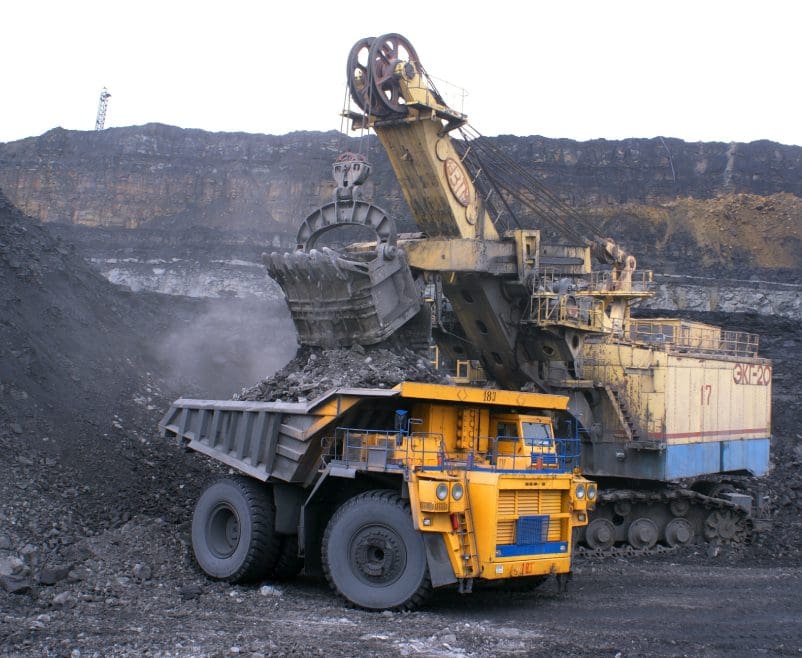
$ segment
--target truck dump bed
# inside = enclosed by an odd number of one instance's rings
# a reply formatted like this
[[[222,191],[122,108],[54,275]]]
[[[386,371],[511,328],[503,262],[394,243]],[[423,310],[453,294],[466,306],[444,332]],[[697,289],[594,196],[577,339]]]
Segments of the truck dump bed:
[[[217,400],[179,399],[174,402],[159,424],[164,436],[178,436],[193,450],[205,454],[246,474],[263,481],[271,479],[287,482],[306,484],[314,477],[325,449],[321,433],[329,430],[344,413],[366,399],[384,398],[398,396],[400,391],[396,389],[364,389],[336,388],[311,401],[302,403]]]

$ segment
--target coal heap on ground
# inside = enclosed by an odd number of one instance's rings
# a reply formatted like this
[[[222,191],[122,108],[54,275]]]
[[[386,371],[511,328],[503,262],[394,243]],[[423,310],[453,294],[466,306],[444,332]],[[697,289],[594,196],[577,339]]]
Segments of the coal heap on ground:
[[[120,524],[138,513],[178,515],[184,512],[174,507],[179,484],[199,468],[173,445],[154,444],[156,423],[167,403],[152,372],[158,366],[151,354],[149,339],[164,329],[163,315],[153,296],[135,295],[109,283],[87,265],[71,247],[53,238],[44,227],[24,216],[0,192],[0,438],[0,558],[7,551],[60,552],[79,538]]]

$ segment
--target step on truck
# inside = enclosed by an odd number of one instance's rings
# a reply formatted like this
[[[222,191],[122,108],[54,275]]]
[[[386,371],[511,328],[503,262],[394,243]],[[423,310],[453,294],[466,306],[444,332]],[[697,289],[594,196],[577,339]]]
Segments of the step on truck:
[[[304,569],[308,575],[325,576],[334,591],[351,605],[372,610],[410,610],[424,602],[434,588],[451,586],[466,594],[482,580],[535,587],[552,574],[561,577],[570,572],[573,528],[584,526],[597,497],[597,487],[578,473],[578,441],[565,423],[568,397],[535,393],[404,382],[391,389],[336,388],[308,402],[266,402],[177,399],[159,424],[165,436],[175,436],[186,446],[227,466],[235,473],[209,483],[197,501],[192,520],[192,546],[198,565],[210,578],[237,583],[290,578]]]

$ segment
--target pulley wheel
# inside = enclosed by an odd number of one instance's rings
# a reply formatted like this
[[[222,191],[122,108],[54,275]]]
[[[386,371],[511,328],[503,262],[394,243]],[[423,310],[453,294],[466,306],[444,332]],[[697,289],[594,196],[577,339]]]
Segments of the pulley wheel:
[[[407,109],[401,91],[400,82],[401,76],[411,78],[421,70],[418,56],[410,42],[404,37],[398,34],[386,34],[374,40],[369,51],[368,76],[375,99],[375,105],[383,105],[385,113],[407,114]]]
[[[349,54],[347,65],[347,78],[349,91],[353,100],[365,113],[377,116],[387,115],[389,111],[377,97],[370,80],[369,64],[370,60],[370,49],[376,38],[369,37],[360,40],[353,46]]]

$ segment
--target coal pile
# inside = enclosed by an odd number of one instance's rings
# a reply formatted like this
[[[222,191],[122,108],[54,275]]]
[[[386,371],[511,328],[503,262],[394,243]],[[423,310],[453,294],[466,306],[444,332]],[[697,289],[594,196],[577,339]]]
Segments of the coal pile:
[[[202,388],[201,375],[215,369],[218,381],[239,382],[226,388],[226,396],[254,377],[236,377],[235,370],[245,362],[254,364],[253,345],[264,345],[270,335],[275,359],[281,350],[294,350],[295,340],[283,341],[281,320],[264,307],[242,324],[249,308],[232,300],[196,300],[130,292],[109,283],[86,264],[70,245],[52,237],[48,230],[23,215],[0,195],[0,455],[0,655],[43,655],[25,644],[57,623],[66,629],[95,606],[122,607],[146,584],[178,591],[186,581],[197,577],[186,549],[186,527],[199,489],[214,470],[200,458],[157,435],[157,423],[172,399],[180,395],[175,376],[180,365],[192,362],[181,374]],[[118,543],[127,541],[125,554],[113,557]],[[244,345],[244,334],[255,339]]]
[[[82,539],[122,524],[139,514],[153,514],[176,520],[185,513],[176,497],[184,478],[201,470],[174,446],[163,445],[152,431],[167,402],[162,381],[153,374],[159,366],[150,349],[150,341],[167,327],[160,305],[151,297],[135,295],[113,286],[87,266],[70,246],[52,238],[46,229],[25,217],[0,193],[0,453],[0,590],[27,589],[45,566],[65,564],[67,552]],[[65,578],[60,568],[43,579]]]
[[[802,400],[797,387],[802,378],[802,363],[799,358],[802,347],[802,324],[789,319],[754,315],[742,315],[735,318],[722,318],[722,324],[737,322],[746,330],[760,335],[760,355],[773,360],[772,393],[772,420],[771,473],[761,481],[769,498],[772,525],[769,531],[757,536],[751,554],[765,563],[780,561],[802,565]]]
[[[301,401],[314,399],[330,389],[338,387],[390,388],[403,381],[410,381],[430,383],[447,383],[448,379],[444,373],[434,368],[433,364],[421,353],[408,348],[400,347],[389,348],[382,345],[365,347],[356,344],[353,348],[324,349],[305,347],[300,349],[295,358],[273,376],[241,392],[235,399],[254,401]]]
[[[280,334],[287,327],[272,309],[259,307],[257,315],[242,321],[250,309],[236,300],[196,300],[130,292],[109,283],[87,265],[74,249],[18,210],[0,193],[0,539],[0,655],[77,655],[85,648],[76,627],[101,637],[87,655],[146,655],[155,647],[169,646],[175,628],[156,625],[158,637],[145,645],[108,620],[141,604],[150,610],[154,596],[165,595],[158,618],[169,617],[167,610],[179,608],[206,583],[189,558],[187,527],[199,489],[216,469],[157,434],[158,419],[183,389],[176,386],[178,367],[191,359],[194,367],[180,372],[201,389],[200,374],[215,371],[217,382],[239,381],[226,389],[226,396],[253,378],[234,376],[241,362],[254,362],[253,347],[272,340],[274,362],[296,346]],[[246,345],[239,339],[245,335],[253,338]]]

